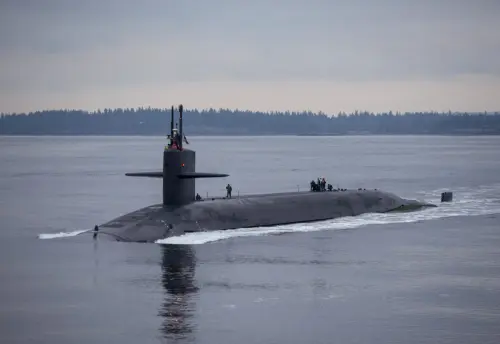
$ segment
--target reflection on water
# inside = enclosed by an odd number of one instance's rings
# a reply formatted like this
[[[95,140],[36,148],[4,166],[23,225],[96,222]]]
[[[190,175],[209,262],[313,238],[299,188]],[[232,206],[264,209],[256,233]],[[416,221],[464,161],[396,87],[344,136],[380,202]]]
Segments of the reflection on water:
[[[195,284],[195,273],[196,261],[195,252],[191,246],[185,245],[162,245],[162,282],[165,292],[164,302],[158,315],[165,319],[160,329],[166,339],[192,339],[193,333],[193,318],[196,306],[193,296],[198,292],[198,288]]]

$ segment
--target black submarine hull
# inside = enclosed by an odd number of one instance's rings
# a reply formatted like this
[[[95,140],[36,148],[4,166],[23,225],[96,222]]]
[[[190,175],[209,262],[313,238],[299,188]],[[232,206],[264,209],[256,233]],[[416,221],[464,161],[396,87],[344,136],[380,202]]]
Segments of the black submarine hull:
[[[195,167],[196,163],[196,152],[183,147],[183,142],[188,143],[183,133],[182,122],[183,105],[179,105],[179,129],[174,129],[174,108],[171,109],[171,125],[168,145],[163,149],[163,171],[126,173],[127,176],[157,178],[161,178],[163,185],[163,204],[149,206],[117,218],[99,226],[98,235],[120,241],[139,242],[154,242],[158,240],[187,233],[280,225],[327,220],[345,216],[354,216],[366,213],[382,213],[392,211],[403,211],[414,210],[433,205],[401,198],[393,194],[377,190],[366,190],[274,193],[270,194],[252,195],[227,199],[213,199],[196,202],[195,181],[200,178],[210,178],[227,177],[227,174],[197,172]]]
[[[99,226],[99,236],[105,236],[113,240],[131,242],[153,242],[162,239],[194,232],[211,231],[279,225],[328,220],[348,216],[355,216],[367,213],[383,213],[395,211],[412,211],[421,209],[425,207],[436,207],[432,204],[413,200],[403,199],[391,193],[377,190],[346,190],[348,191],[298,192],[255,195],[226,199],[214,199],[200,201],[178,206],[172,206],[161,204],[149,206],[119,217]]]

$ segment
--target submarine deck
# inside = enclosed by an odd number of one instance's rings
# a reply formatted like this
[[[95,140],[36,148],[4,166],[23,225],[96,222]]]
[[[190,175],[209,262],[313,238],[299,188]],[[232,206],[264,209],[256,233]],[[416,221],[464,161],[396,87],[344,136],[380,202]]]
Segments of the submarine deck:
[[[154,204],[120,216],[111,221],[101,225],[99,232],[110,236],[121,241],[152,242],[166,237],[180,235],[190,232],[244,228],[326,220],[344,216],[353,216],[369,212],[388,212],[407,205],[419,207],[428,205],[419,202],[406,200],[390,193],[374,190],[347,190],[343,191],[328,191],[316,192],[306,191],[260,194],[252,194],[229,198],[222,197],[199,201],[195,201],[184,206],[177,207],[165,206],[161,204]]]
[[[270,197],[274,196],[278,197],[285,196],[294,196],[298,195],[316,193],[320,194],[325,193],[342,193],[340,194],[355,193],[373,191],[377,191],[377,189],[367,190],[369,189],[359,190],[352,189],[348,189],[344,191],[333,190],[331,191],[300,191],[282,192],[276,193],[254,194],[235,195],[233,194],[231,198],[224,197],[222,196],[210,197],[202,199],[201,201],[221,200],[240,199],[256,198],[265,197]],[[199,200],[195,202],[200,202]]]

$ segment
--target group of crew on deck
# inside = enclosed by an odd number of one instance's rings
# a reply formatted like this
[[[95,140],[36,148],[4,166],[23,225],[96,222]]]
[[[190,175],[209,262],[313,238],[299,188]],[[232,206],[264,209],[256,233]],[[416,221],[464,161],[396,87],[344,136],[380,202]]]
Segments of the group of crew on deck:
[[[322,178],[317,178],[317,181],[311,180],[310,185],[310,191],[316,192],[331,191],[346,191],[346,189],[339,188],[335,189],[334,190],[332,184],[327,184],[326,180],[323,176]]]

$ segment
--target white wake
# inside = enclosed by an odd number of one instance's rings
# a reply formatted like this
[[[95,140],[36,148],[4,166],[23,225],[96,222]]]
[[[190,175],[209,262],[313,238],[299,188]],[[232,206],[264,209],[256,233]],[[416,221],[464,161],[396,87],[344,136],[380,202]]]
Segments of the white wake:
[[[473,189],[467,188],[457,188],[453,190],[454,196],[454,202],[440,204],[440,195],[444,190],[435,190],[431,192],[422,192],[420,198],[438,205],[438,208],[429,208],[415,212],[380,214],[365,214],[353,217],[344,217],[327,221],[267,227],[242,228],[240,229],[190,233],[180,236],[157,240],[157,244],[203,244],[238,237],[256,236],[300,232],[309,232],[327,230],[340,230],[360,227],[370,225],[416,222],[456,216],[473,216],[495,214],[500,213],[500,184],[481,186]],[[77,236],[91,230],[77,230],[77,231],[41,234],[38,239],[53,239]]]
[[[437,190],[427,193],[421,193],[424,199],[439,206],[435,208],[429,208],[414,212],[379,214],[365,214],[353,217],[344,217],[332,220],[310,223],[265,227],[247,228],[206,232],[190,233],[180,236],[157,240],[157,244],[203,244],[236,237],[256,236],[300,232],[309,232],[327,230],[338,230],[356,228],[369,225],[403,223],[407,223],[459,216],[474,216],[500,213],[499,185],[479,187],[473,190],[464,188],[459,188],[454,191],[454,202],[440,204],[440,195],[443,190]]]
[[[66,232],[53,233],[39,234],[38,237],[40,239],[52,239],[68,237],[72,237],[83,233],[88,231],[90,230],[76,230],[78,231]]]

